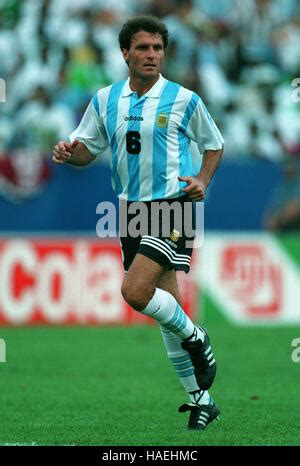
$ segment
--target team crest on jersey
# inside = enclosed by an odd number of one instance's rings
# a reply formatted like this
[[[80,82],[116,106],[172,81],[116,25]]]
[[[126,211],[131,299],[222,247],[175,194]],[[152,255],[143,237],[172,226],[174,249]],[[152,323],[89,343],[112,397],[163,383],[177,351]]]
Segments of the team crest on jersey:
[[[170,235],[170,239],[174,242],[177,242],[179,240],[180,236],[180,232],[174,229],[173,229]]]
[[[169,116],[167,113],[159,113],[157,117],[156,124],[158,127],[162,128],[166,128],[168,124]]]

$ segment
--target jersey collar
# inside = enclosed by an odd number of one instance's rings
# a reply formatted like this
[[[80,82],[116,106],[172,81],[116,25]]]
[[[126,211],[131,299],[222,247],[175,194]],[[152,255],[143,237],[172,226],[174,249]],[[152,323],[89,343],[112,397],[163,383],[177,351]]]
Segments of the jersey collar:
[[[166,80],[160,73],[158,81],[154,84],[144,96],[144,97],[159,98],[163,87]],[[122,93],[122,97],[127,97],[133,94],[135,92],[131,90],[131,89],[129,85],[129,77],[125,82]]]

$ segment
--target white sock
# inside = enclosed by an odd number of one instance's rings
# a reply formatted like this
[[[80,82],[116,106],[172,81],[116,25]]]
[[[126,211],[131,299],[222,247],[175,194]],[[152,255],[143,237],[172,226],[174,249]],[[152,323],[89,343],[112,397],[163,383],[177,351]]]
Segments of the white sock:
[[[168,330],[160,324],[160,328],[163,340],[167,353],[168,357],[178,376],[181,382],[185,389],[188,393],[194,391],[199,390],[199,387],[197,383],[195,378],[193,365],[189,355],[186,351],[182,349],[181,345],[182,339]]]
[[[189,355],[186,351],[182,349],[181,344],[182,340],[176,335],[172,333],[162,325],[160,325],[161,332],[168,357],[178,376],[180,381],[188,394],[191,402],[194,404],[209,404],[210,398],[208,391],[204,391],[200,389],[195,378],[193,365]]]
[[[141,313],[149,316],[156,320],[171,332],[177,335],[182,339],[186,339],[195,338],[194,333],[197,328],[180,306],[172,295],[168,292],[159,288],[156,288],[155,292],[145,309],[141,311]],[[195,335],[201,332],[196,331]]]

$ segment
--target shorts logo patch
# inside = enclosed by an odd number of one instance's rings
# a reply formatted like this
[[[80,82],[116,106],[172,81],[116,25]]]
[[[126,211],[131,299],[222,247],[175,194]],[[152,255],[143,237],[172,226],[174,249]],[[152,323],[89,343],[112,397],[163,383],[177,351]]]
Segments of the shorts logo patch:
[[[159,113],[157,117],[156,124],[158,127],[162,128],[166,128],[168,124],[169,116],[167,113]]]
[[[179,240],[180,236],[180,232],[175,229],[174,228],[170,235],[170,239],[175,242],[177,242]]]

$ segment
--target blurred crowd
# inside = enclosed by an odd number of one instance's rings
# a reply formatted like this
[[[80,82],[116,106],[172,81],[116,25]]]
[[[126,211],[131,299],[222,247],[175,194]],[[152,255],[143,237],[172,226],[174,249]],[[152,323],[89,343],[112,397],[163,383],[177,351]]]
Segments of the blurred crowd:
[[[127,76],[127,68],[119,51],[118,34],[124,21],[137,14],[153,14],[167,24],[170,34],[170,43],[167,50],[163,75],[199,93],[217,122],[226,142],[225,157],[261,157],[277,162],[289,156],[297,156],[300,152],[300,129],[299,106],[292,97],[295,90],[291,84],[300,74],[300,5],[298,0],[121,0],[0,0],[0,77],[6,80],[7,103],[0,103],[0,149],[9,153],[28,146],[34,152],[47,153],[58,139],[66,139],[78,122],[88,102],[98,89]]]

